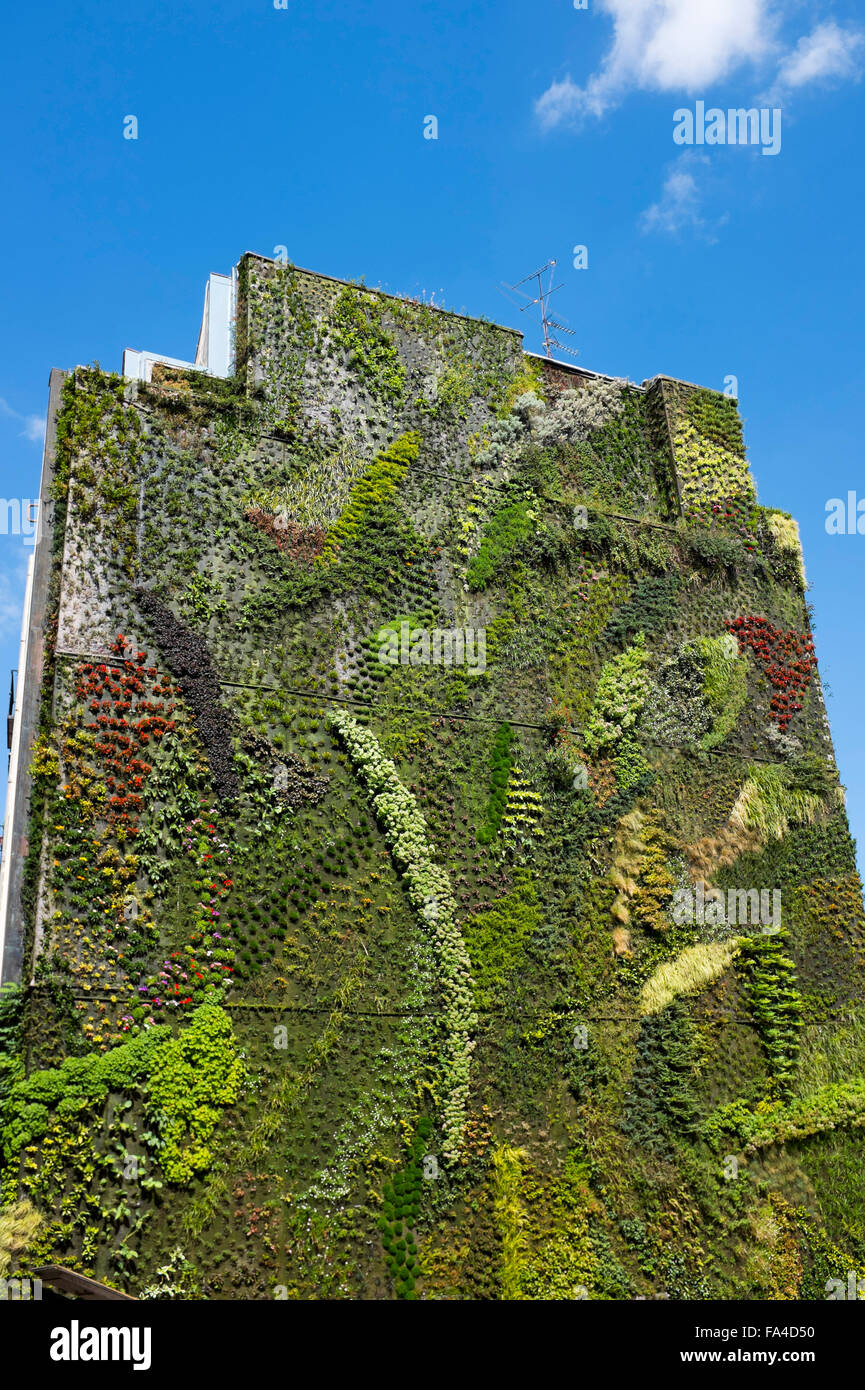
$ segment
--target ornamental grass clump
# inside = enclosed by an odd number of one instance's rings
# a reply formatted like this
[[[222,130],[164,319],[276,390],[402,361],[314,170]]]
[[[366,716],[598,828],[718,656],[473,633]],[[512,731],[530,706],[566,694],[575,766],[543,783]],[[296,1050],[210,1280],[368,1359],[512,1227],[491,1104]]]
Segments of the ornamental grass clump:
[[[815,820],[824,807],[824,797],[818,792],[801,789],[791,784],[791,776],[786,766],[771,764],[765,766],[754,765],[749,768],[748,778],[739,795],[729,818],[732,828],[756,833],[764,843],[773,839],[782,839],[792,822],[809,824]]]
[[[742,939],[737,938],[727,941],[702,943],[686,948],[673,959],[662,963],[644,984],[640,998],[640,1012],[644,1015],[654,1015],[664,1009],[678,996],[698,994],[725,973],[742,948]]]

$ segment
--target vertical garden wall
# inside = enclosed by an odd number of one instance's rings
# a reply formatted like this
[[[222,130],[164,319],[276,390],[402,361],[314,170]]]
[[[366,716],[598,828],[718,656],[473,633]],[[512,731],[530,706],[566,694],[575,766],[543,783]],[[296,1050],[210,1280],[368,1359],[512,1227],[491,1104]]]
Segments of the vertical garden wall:
[[[247,256],[239,268],[236,377],[226,382],[162,367],[147,386],[83,368],[68,375],[58,416],[41,709],[32,748],[29,846],[18,907],[25,922],[22,978],[0,995],[4,1252],[7,1268],[62,1263],[145,1298],[822,1298],[827,1280],[865,1271],[865,1185],[857,1155],[865,1110],[863,902],[823,705],[796,523],[757,502],[735,401],[661,377],[640,387],[530,358],[508,329]]]

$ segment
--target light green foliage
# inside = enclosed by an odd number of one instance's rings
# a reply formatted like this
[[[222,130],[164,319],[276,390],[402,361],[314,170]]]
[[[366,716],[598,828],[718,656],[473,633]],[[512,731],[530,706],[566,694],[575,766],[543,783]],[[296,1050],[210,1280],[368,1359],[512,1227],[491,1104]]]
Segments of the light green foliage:
[[[544,400],[544,394],[541,363],[538,359],[522,356],[515,372],[509,379],[496,405],[496,413],[500,416],[505,416],[511,411],[516,400],[525,394],[532,393],[540,400]]]
[[[807,581],[801,544],[800,534],[798,525],[794,518],[787,513],[775,510],[770,510],[767,515],[768,528],[776,543],[781,550],[792,552],[796,559],[801,579],[804,587]]]
[[[38,1211],[28,1199],[22,1199],[0,1208],[0,1279],[6,1278],[12,1263],[35,1237],[40,1228],[43,1219]]]
[[[751,501],[755,500],[751,476],[746,462],[738,456],[704,438],[694,426],[686,423],[680,426],[674,440],[675,457],[685,504],[692,507],[700,503],[722,502],[729,497],[743,497]]]
[[[502,836],[507,843],[514,845],[530,842],[543,836],[543,804],[540,796],[519,767],[514,763],[510,770],[502,821]]]
[[[722,742],[736,725],[747,699],[747,659],[739,654],[737,641],[730,633],[716,637],[696,639],[694,646],[704,664],[703,693],[713,716],[712,729],[701,739],[701,747],[709,750]]]
[[[227,611],[227,602],[225,598],[215,598],[219,593],[219,586],[209,575],[197,574],[190,583],[184,597],[184,605],[192,620],[207,624],[215,613],[222,615]]]
[[[24,1070],[23,1061],[20,1055],[20,1031],[24,1002],[24,995],[20,985],[11,982],[0,986],[0,1113],[14,1082],[22,1076]]]
[[[84,522],[101,530],[114,558],[121,563],[128,574],[133,570],[138,491],[132,480],[142,460],[144,429],[138,412],[126,404],[123,377],[81,368],[67,378],[63,390],[63,408],[57,420],[57,455],[51,492],[56,502],[71,501]]]
[[[732,504],[738,507],[752,507],[756,500],[754,485],[746,460],[739,418],[734,402],[716,393],[701,390],[690,393],[685,409],[678,415],[673,442],[673,448],[685,512],[710,513],[713,504],[723,510]]]
[[[823,794],[794,786],[791,771],[786,766],[778,764],[751,765],[748,771],[748,778],[739,795],[730,816],[731,826],[753,832],[765,840],[780,839],[786,834],[791,823],[812,823],[827,804]]]
[[[846,1081],[853,1075],[865,1072],[865,1009],[860,1004],[852,1012],[849,1018],[844,1020],[834,1033],[820,1025],[804,1028],[801,1035],[797,1077],[797,1090],[805,1095],[822,1090],[840,1081]]]
[[[752,507],[756,500],[755,488],[746,459],[739,417],[734,402],[720,394],[700,389],[689,394],[685,409],[679,414],[673,440],[673,448],[685,511],[708,512],[714,503],[723,509],[733,502],[740,507]]]
[[[443,370],[436,380],[434,399],[430,402],[422,399],[421,406],[424,413],[433,417],[450,413],[459,418],[464,418],[467,412],[467,406],[478,385],[478,373],[473,363],[462,354],[456,353],[447,360]]]
[[[504,1144],[493,1153],[493,1202],[502,1242],[501,1297],[505,1302],[522,1299],[522,1280],[527,1250],[526,1228],[527,1215],[520,1197],[522,1174],[522,1161],[526,1156],[525,1151]]]
[[[617,789],[621,792],[628,792],[641,783],[643,779],[652,774],[652,767],[639,744],[633,739],[625,737],[620,742],[615,753],[614,766]]]
[[[637,727],[650,687],[647,671],[651,658],[646,648],[644,636],[640,634],[632,646],[603,667],[596,691],[594,703],[585,733],[585,747],[590,754],[603,753],[616,746],[625,735]]]
[[[137,1296],[142,1300],[189,1300],[201,1298],[200,1284],[195,1267],[186,1257],[182,1248],[178,1246],[172,1250],[166,1263],[156,1270],[156,1281],[146,1286]]]
[[[745,458],[745,450],[741,419],[734,399],[720,393],[703,388],[698,388],[689,393],[685,416],[704,438],[741,458]]]
[[[490,783],[485,822],[478,831],[479,842],[484,844],[492,842],[498,833],[504,812],[507,796],[508,783],[513,763],[512,745],[514,740],[514,733],[509,723],[505,722],[497,729],[491,760]]]
[[[616,831],[613,862],[609,880],[617,891],[610,910],[615,921],[622,925],[635,924],[646,930],[663,934],[669,927],[667,912],[676,882],[667,862],[669,847],[668,839],[657,817],[637,809],[622,817]]]
[[[560,1175],[546,1178],[530,1165],[526,1151],[506,1144],[494,1151],[492,1182],[493,1204],[502,1246],[500,1296],[504,1301],[539,1300],[570,1300],[586,1298],[594,1281],[597,1259],[590,1237],[589,1216],[592,1200],[586,1185],[586,1172],[575,1151],[569,1151]]]
[[[802,1023],[803,1000],[796,986],[796,972],[794,963],[787,953],[788,933],[783,929],[745,939],[742,944],[742,962],[745,969],[746,992],[768,1060],[773,1094],[783,1097],[791,1095],[798,1060],[799,1034]]]
[[[674,959],[662,963],[644,984],[640,998],[640,1012],[646,1016],[658,1013],[677,997],[698,994],[727,971],[741,948],[741,940],[702,943],[685,948]]]
[[[350,441],[343,439],[334,451],[297,460],[297,468],[288,482],[276,487],[252,490],[243,499],[243,507],[259,506],[277,515],[282,515],[301,526],[308,527],[332,524],[346,504],[352,487],[369,463]]]
[[[366,525],[372,508],[393,498],[411,463],[416,459],[421,439],[416,433],[409,433],[394,442],[371,463],[359,481],[352,487],[346,504],[336,521],[328,532],[323,552],[317,561],[324,565],[334,562],[342,548],[356,538]]]
[[[183,1185],[210,1166],[212,1159],[209,1143],[224,1108],[237,1101],[245,1071],[244,1064],[238,1055],[230,1018],[217,1004],[203,1004],[191,1015],[188,1025],[175,1037],[164,1043],[151,1059],[152,1068],[146,1092],[148,1111],[159,1120],[162,1142],[158,1154],[160,1164],[169,1182]]]
[[[166,1026],[157,1026],[104,1053],[91,1053],[83,1057],[68,1057],[58,1068],[35,1071],[15,1082],[11,1088],[3,1133],[3,1147],[8,1159],[46,1132],[55,1106],[58,1114],[68,1116],[103,1105],[110,1092],[137,1090],[150,1071],[155,1055],[170,1031]]]
[[[509,979],[524,957],[525,947],[540,922],[540,906],[534,884],[528,872],[517,872],[517,885],[510,894],[493,902],[488,909],[467,919],[463,926],[463,937],[471,961],[478,1009],[491,1008],[496,1000],[506,991]]]
[[[766,1101],[755,1106],[740,1099],[715,1111],[703,1127],[708,1138],[726,1143],[726,1136],[733,1135],[741,1140],[748,1154],[773,1144],[783,1144],[843,1126],[858,1128],[865,1126],[865,1079],[858,1077],[844,1083],[837,1083],[789,1101]]]

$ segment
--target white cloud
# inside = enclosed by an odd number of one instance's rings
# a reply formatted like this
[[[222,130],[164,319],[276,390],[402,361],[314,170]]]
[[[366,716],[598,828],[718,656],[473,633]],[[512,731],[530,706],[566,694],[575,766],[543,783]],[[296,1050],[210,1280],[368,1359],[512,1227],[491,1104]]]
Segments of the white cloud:
[[[33,442],[43,443],[45,435],[45,422],[43,418],[35,415],[23,415],[11,407],[6,400],[0,397],[0,414],[20,422],[24,427],[20,432],[21,436]]]
[[[640,215],[639,226],[643,233],[657,232],[669,235],[677,235],[685,231],[696,232],[712,243],[716,240],[715,228],[728,221],[728,213],[713,223],[703,213],[703,190],[697,176],[699,166],[709,165],[709,158],[689,152],[683,154],[675,164],[669,167],[663,186],[660,198]]]
[[[580,88],[573,83],[569,74],[562,82],[553,82],[550,86],[535,103],[535,110],[544,128],[551,128],[580,113],[583,103],[583,95]]]
[[[704,95],[709,87],[745,67],[764,73],[779,64],[772,88],[765,100],[776,103],[782,96],[812,83],[858,78],[865,37],[859,29],[842,27],[833,20],[823,21],[791,47],[780,36],[782,11],[800,12],[799,0],[596,0],[595,8],[613,21],[612,40],[599,69],[580,86],[570,75],[552,83],[534,104],[542,128],[549,129],[581,117],[602,115],[635,90]]]
[[[674,169],[667,176],[660,199],[642,213],[640,222],[643,232],[658,231],[677,234],[685,226],[693,227],[702,225],[702,220],[699,216],[700,197],[694,174],[683,169]]]
[[[613,18],[613,40],[599,70],[581,88],[569,78],[552,84],[537,101],[535,109],[543,127],[550,128],[578,115],[601,115],[632,90],[697,92],[720,80],[739,67],[765,59],[776,47],[777,16],[769,0],[597,0],[596,8]]]
[[[795,47],[780,64],[774,91],[779,92],[799,88],[813,82],[830,79],[847,79],[859,77],[859,59],[865,39],[860,31],[846,30],[831,20],[817,26],[811,34],[800,39]]]
[[[44,443],[46,425],[45,420],[40,416],[29,415],[24,418],[24,429],[22,433],[27,439],[33,442]]]
[[[15,546],[15,554],[12,563],[5,563],[0,573],[0,640],[7,641],[18,638],[20,633],[26,585],[28,561],[19,546]],[[3,543],[4,547],[15,545],[11,538],[4,538]]]

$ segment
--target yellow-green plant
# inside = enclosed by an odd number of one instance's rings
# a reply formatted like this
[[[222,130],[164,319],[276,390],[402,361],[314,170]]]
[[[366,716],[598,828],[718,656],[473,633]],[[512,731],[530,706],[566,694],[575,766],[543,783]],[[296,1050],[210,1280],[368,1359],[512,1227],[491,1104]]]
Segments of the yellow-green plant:
[[[32,1241],[42,1224],[43,1217],[28,1199],[15,1200],[7,1206],[0,1208],[0,1278],[5,1277],[11,1266],[14,1257],[20,1254]]]
[[[696,639],[694,645],[703,662],[703,695],[713,715],[712,728],[701,738],[701,748],[708,749],[717,746],[735,726],[747,700],[747,659],[739,654],[738,644],[733,634],[724,634],[720,636]]]
[[[522,1163],[526,1156],[525,1151],[508,1145],[503,1145],[493,1154],[493,1204],[502,1243],[501,1296],[504,1301],[521,1300],[524,1296],[520,1287],[527,1250],[526,1228],[526,1211],[520,1197]]]
[[[471,1057],[477,1023],[471,965],[457,919],[457,907],[447,872],[436,863],[426,823],[415,799],[400,781],[394,762],[385,756],[374,734],[338,709],[329,716],[328,723],[347,749],[349,758],[368,788],[376,815],[383,827],[395,861],[405,879],[410,902],[426,924],[436,942],[444,996],[442,1079],[446,1093],[443,1107],[444,1157],[454,1163],[460,1154],[468,1104]]]
[[[652,658],[646,649],[644,635],[640,633],[631,647],[603,667],[596,691],[593,708],[585,731],[585,747],[590,754],[602,753],[617,745],[624,735],[634,729],[638,722],[650,688],[650,683],[646,670]]]
[[[147,1092],[148,1111],[157,1117],[162,1127],[159,1161],[169,1181],[179,1184],[188,1183],[196,1173],[206,1170],[212,1162],[212,1153],[208,1145],[224,1108],[238,1099],[246,1068],[238,1055],[230,1018],[217,1004],[202,1004],[192,1015],[188,1025],[175,1037],[164,1043],[155,1055]]]
[[[798,524],[793,517],[786,513],[773,510],[768,513],[767,520],[768,528],[779,548],[793,552],[797,558],[803,585],[807,582],[802,551],[800,534]]]
[[[786,834],[791,822],[811,824],[825,807],[825,800],[819,793],[808,791],[789,785],[789,778],[784,765],[769,764],[764,766],[753,765],[749,768],[748,777],[730,814],[729,823],[732,828],[755,833],[763,840],[780,839]]]
[[[420,436],[414,431],[402,436],[376,457],[350,492],[347,503],[334,524],[328,532],[323,550],[317,561],[320,566],[333,563],[342,547],[357,537],[366,524],[370,510],[376,505],[391,499],[402,482],[410,465],[417,457],[420,445]]]
[[[675,879],[667,863],[669,840],[657,817],[635,810],[620,818],[615,838],[613,866],[610,872],[610,880],[617,892],[610,909],[612,917],[621,925],[636,924],[646,929],[664,933],[668,926],[666,910],[675,886]]]
[[[742,937],[721,942],[706,942],[685,948],[673,959],[659,965],[643,986],[640,998],[640,1013],[646,1016],[658,1013],[679,996],[697,994],[726,972],[742,947]]]
[[[275,514],[281,514],[300,525],[308,527],[330,524],[337,518],[348,500],[352,487],[367,466],[367,462],[350,440],[342,440],[334,452],[320,458],[314,457],[284,484],[272,488],[253,490],[244,497],[242,505],[246,508],[258,506]]]

